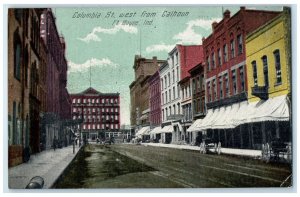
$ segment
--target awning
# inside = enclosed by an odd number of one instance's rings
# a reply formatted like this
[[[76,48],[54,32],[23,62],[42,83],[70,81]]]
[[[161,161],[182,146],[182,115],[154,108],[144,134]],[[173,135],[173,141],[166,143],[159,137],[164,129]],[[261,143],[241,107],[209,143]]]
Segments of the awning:
[[[145,114],[141,116],[140,119],[140,120],[144,120],[148,118],[148,116],[149,115]]]
[[[161,133],[162,128],[160,127],[156,127],[150,131],[150,134],[157,134]]]
[[[149,135],[150,127],[151,126],[145,126],[147,127],[143,127],[136,133],[137,137],[139,135]]]
[[[198,126],[199,125],[202,123],[203,119],[197,119],[187,130],[187,132],[190,132],[199,131]]]
[[[166,127],[165,125],[161,131],[161,133],[172,133],[173,131],[173,126],[171,125],[167,125]]]
[[[239,124],[255,122],[274,121],[289,121],[290,116],[289,109],[289,103],[288,99],[286,95],[275,97],[274,97],[267,100],[261,100],[257,102],[249,103],[246,109],[248,111],[241,111],[239,115],[234,117],[233,119],[236,123],[238,127]]]
[[[245,101],[238,103],[233,104],[229,106],[213,109],[209,109],[207,115],[202,120],[200,119],[194,122],[191,127],[187,130],[188,132],[195,131],[200,131],[208,129],[227,129],[234,128],[242,124],[255,122],[274,121],[288,121],[290,117],[289,116],[289,103],[288,99],[286,95],[285,95],[267,99],[269,100],[261,100],[257,102],[248,103],[248,101]]]

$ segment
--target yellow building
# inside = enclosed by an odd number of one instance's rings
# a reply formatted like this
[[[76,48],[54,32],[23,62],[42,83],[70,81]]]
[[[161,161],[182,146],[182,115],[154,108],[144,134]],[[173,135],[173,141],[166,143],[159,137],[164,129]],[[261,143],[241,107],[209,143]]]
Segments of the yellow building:
[[[248,101],[244,109],[244,116],[240,119],[242,123],[247,123],[250,133],[251,142],[253,142],[253,146],[257,145],[262,148],[263,154],[269,152],[263,147],[267,147],[278,140],[287,144],[287,147],[291,147],[291,101],[291,35],[290,8],[284,8],[283,12],[269,22],[247,35],[246,40],[246,54],[248,97]]]
[[[249,102],[259,101],[261,99],[266,100],[269,98],[285,95],[289,95],[291,91],[291,85],[290,75],[291,61],[290,38],[290,17],[289,10],[285,9],[282,13],[268,23],[249,34],[246,39],[246,58],[248,82],[248,98]]]

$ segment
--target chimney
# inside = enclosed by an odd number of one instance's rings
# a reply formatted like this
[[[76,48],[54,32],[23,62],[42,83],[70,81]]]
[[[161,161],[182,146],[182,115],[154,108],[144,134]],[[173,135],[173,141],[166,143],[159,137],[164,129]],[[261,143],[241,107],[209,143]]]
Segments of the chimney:
[[[153,56],[153,61],[154,65],[157,65],[157,56]]]
[[[212,30],[214,31],[216,26],[217,26],[218,23],[215,21],[212,23]]]
[[[245,6],[241,6],[240,9],[241,10],[245,10],[246,9]]]
[[[230,18],[230,12],[231,11],[227,10],[223,13],[223,18],[228,18],[226,19]]]

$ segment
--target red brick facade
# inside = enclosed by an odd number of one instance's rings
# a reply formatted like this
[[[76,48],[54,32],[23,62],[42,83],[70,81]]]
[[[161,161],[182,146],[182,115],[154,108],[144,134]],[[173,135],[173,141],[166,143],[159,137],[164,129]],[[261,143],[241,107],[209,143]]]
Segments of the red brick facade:
[[[71,99],[72,103],[72,116],[73,120],[81,119],[83,115],[83,122],[81,126],[82,132],[91,133],[91,132],[96,133],[107,131],[118,131],[120,128],[120,100],[119,93],[103,93],[99,92],[92,88],[88,88],[88,89],[80,93],[76,94],[70,94]]]
[[[204,58],[206,63],[206,89],[207,103],[212,103],[216,101],[226,99],[234,96],[239,97],[242,99],[246,99],[245,92],[247,92],[247,82],[246,63],[245,38],[247,34],[278,15],[279,12],[269,11],[246,10],[243,6],[234,16],[230,17],[230,13],[228,10],[224,12],[223,20],[218,23],[213,23],[212,25],[213,33],[208,37],[203,39]],[[216,106],[208,104],[208,108]]]
[[[161,95],[160,82],[160,78],[159,71],[158,71],[148,79],[150,95],[149,97],[150,115],[149,121],[151,126],[159,126],[161,123],[161,98],[160,93]]]

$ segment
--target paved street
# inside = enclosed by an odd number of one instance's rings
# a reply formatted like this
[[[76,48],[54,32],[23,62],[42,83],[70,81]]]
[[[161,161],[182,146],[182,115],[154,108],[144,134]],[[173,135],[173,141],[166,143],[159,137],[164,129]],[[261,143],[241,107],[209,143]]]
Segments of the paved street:
[[[98,145],[88,145],[83,152],[79,154],[75,161],[71,165],[69,169],[54,187],[57,188],[157,188],[215,188],[238,187],[279,187],[284,180],[291,174],[291,168],[285,164],[277,164],[265,163],[259,160],[243,157],[224,155],[207,154],[205,155],[199,153],[198,151],[159,147],[130,144],[115,144],[110,146]],[[290,185],[290,181],[284,186]]]
[[[268,164],[264,163],[259,160],[248,159],[244,158],[225,155],[219,155],[209,154],[203,155],[195,151],[182,150],[147,146],[129,145],[120,144],[111,146],[112,149],[122,154],[135,159],[157,170],[154,173],[158,175],[169,179],[179,184],[183,187],[204,187],[208,188],[215,187],[279,187],[282,182],[291,174],[291,169],[288,165],[280,164]]]

